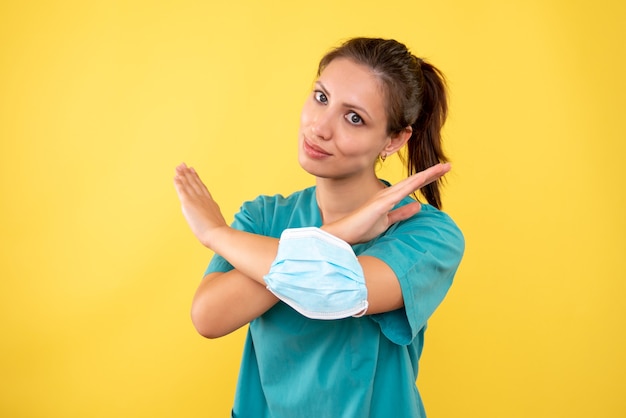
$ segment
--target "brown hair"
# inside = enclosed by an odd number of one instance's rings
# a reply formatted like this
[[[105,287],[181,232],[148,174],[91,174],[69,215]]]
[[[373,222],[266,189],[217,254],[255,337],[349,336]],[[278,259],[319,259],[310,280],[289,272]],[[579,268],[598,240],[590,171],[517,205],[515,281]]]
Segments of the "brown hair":
[[[330,62],[337,58],[347,58],[370,68],[383,84],[387,102],[388,134],[398,134],[408,126],[412,126],[412,135],[407,144],[407,156],[406,160],[408,176],[438,163],[448,161],[442,150],[441,130],[447,117],[447,96],[445,79],[441,71],[429,63],[413,55],[404,44],[391,39],[369,38],[353,38],[327,53],[320,61],[318,69],[318,77]],[[441,209],[441,198],[440,193],[441,179],[420,189],[429,204]]]

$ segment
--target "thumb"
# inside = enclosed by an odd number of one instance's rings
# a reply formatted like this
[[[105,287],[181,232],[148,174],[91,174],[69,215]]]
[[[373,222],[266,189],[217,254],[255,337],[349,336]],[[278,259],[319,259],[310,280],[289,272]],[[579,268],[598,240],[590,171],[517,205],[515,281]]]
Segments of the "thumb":
[[[421,210],[421,205],[418,201],[408,204],[389,212],[388,216],[389,226],[395,223],[409,218],[417,213]]]

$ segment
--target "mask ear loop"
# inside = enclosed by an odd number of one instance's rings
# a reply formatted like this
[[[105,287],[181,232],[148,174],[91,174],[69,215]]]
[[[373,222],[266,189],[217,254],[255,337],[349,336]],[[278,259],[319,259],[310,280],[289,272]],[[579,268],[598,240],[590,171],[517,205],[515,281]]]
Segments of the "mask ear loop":
[[[361,311],[356,314],[352,315],[353,317],[357,318],[361,317],[365,315],[368,309],[368,304],[369,303],[365,302],[367,306]]]

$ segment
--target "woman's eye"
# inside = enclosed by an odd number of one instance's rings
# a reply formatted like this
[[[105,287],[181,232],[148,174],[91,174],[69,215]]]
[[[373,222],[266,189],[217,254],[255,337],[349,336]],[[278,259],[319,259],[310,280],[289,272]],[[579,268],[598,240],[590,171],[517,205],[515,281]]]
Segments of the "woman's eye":
[[[326,104],[328,100],[326,96],[323,92],[319,91],[315,91],[314,94],[315,100],[323,104]]]
[[[355,125],[359,125],[363,124],[363,120],[362,119],[358,114],[354,112],[351,112],[346,115],[346,119],[352,124]]]

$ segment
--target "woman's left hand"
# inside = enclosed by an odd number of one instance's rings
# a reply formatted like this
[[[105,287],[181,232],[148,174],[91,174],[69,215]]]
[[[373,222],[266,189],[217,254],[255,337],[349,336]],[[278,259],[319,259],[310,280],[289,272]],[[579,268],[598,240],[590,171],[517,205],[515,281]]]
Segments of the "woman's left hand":
[[[193,233],[200,241],[204,245],[211,248],[211,237],[214,232],[221,228],[228,226],[217,203],[213,199],[209,191],[193,168],[187,167],[184,163],[176,167],[176,174],[174,180],[175,188],[181,203],[183,214]]]
[[[408,218],[419,212],[422,207],[418,201],[393,210],[394,206],[407,196],[419,189],[445,175],[451,168],[449,162],[432,166],[403,180],[392,186],[382,190],[365,204],[355,211],[341,219],[332,223],[323,225],[322,229],[334,235],[351,244],[369,241],[387,230],[392,224]]]

